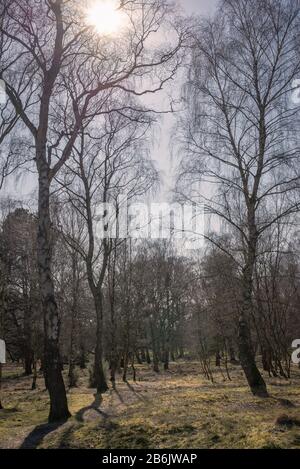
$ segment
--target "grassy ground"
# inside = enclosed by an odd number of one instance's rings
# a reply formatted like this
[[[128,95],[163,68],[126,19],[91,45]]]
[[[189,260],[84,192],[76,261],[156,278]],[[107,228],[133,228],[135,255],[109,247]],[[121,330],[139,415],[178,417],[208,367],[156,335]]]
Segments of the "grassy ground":
[[[203,379],[199,372],[198,363],[172,363],[170,371],[156,375],[146,366],[138,367],[138,383],[117,383],[117,391],[110,391],[101,399],[94,395],[94,391],[87,387],[87,372],[81,372],[78,387],[67,392],[72,418],[66,423],[59,425],[47,425],[48,405],[48,393],[44,390],[43,379],[39,378],[37,391],[31,391],[31,378],[21,377],[21,369],[6,366],[4,372],[3,395],[4,410],[0,410],[0,448],[104,448],[108,449],[165,448],[181,449],[188,448],[300,448],[300,428],[296,425],[278,424],[278,418],[285,415],[292,419],[300,419],[300,373],[295,368],[291,381],[267,379],[271,397],[267,399],[254,398],[249,392],[240,368],[236,367],[231,370],[232,381],[224,381],[222,374],[216,374],[216,383],[212,384]]]

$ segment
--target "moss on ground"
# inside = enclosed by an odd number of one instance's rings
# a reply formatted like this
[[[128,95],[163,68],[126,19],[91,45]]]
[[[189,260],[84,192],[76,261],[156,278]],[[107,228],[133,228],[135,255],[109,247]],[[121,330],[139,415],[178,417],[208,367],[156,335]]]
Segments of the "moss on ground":
[[[80,386],[68,392],[68,399],[72,417],[67,423],[55,427],[47,425],[48,395],[44,389],[42,377],[38,381],[38,388],[35,392],[30,390],[31,379],[21,376],[20,370],[9,368],[4,374],[3,402],[6,410],[0,411],[0,444],[2,448],[15,447],[60,448],[104,448],[108,449],[123,448],[172,448],[177,449],[192,448],[300,448],[300,428],[295,425],[281,425],[276,423],[282,414],[291,420],[300,418],[300,372],[295,368],[292,380],[288,382],[281,380],[267,380],[271,398],[263,399],[253,397],[247,387],[240,369],[236,367],[231,370],[232,381],[223,381],[222,375],[217,375],[216,383],[212,384],[204,380],[199,373],[198,363],[171,364],[171,371],[155,375],[146,365],[138,368],[138,383],[127,385],[118,381],[117,392],[109,391],[100,401],[87,386],[88,380],[87,373],[83,371],[80,380]]]

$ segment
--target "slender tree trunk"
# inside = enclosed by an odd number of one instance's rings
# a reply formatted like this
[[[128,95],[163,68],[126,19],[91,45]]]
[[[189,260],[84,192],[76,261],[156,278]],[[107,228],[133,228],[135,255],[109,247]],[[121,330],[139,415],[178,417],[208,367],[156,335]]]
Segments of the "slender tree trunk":
[[[33,362],[33,376],[32,385],[31,389],[34,390],[36,389],[37,375],[37,361],[34,357]]]
[[[153,371],[157,373],[159,373],[160,372],[159,367],[159,359],[158,354],[156,350],[153,350]]]
[[[133,381],[136,382],[136,371],[134,359],[134,355],[132,352],[132,357],[130,358],[132,358],[131,362],[133,377]]]
[[[165,371],[169,370],[169,350],[167,347],[166,350],[164,352],[164,369]]]
[[[146,361],[149,366],[151,363],[151,359],[148,347],[146,350]]]
[[[221,356],[219,351],[217,351],[216,354],[216,361],[215,363],[216,367],[221,367]]]
[[[109,272],[111,276],[109,284],[110,311],[110,333],[111,337],[110,352],[110,380],[112,384],[113,389],[116,390],[116,373],[118,368],[119,360],[117,351],[116,338],[116,332],[115,309],[115,285],[116,263],[116,244],[115,242],[114,247],[112,254],[109,259]]]
[[[114,357],[111,358],[110,367],[110,380],[112,384],[113,389],[116,389],[116,374],[118,366],[118,360]]]
[[[250,238],[248,248],[246,263],[243,273],[243,281],[242,285],[243,301],[238,326],[238,341],[240,362],[253,395],[264,397],[269,397],[264,379],[259,371],[255,361],[255,357],[251,341],[250,323],[249,323],[252,312],[253,273],[254,269],[256,254],[256,247],[257,243],[255,231],[257,230],[251,226],[250,233]]]
[[[143,363],[139,350],[136,350],[135,354],[137,361],[138,364],[141,365]]]
[[[142,363],[146,362],[146,355],[145,350],[143,347],[141,350],[141,359]]]
[[[72,318],[71,335],[70,345],[69,364],[68,377],[69,383],[69,388],[76,387],[75,365],[75,359],[74,340],[74,331],[73,320]]]
[[[75,366],[74,361],[71,359],[70,359],[68,375],[69,384],[69,388],[73,388],[76,387],[76,383]]]
[[[30,376],[32,373],[33,360],[34,354],[32,348],[32,333],[31,329],[32,325],[32,320],[31,307],[29,306],[25,309],[24,326],[24,368],[25,376]],[[26,301],[29,302],[28,297],[26,297]]]
[[[80,367],[82,369],[86,369],[86,357],[84,344],[82,343],[80,347],[80,359],[79,357]]]
[[[224,363],[225,361],[225,368],[227,376],[227,377],[231,382],[231,377],[229,371],[228,364],[228,360],[227,349],[225,352]]]
[[[97,322],[96,333],[96,346],[95,350],[94,373],[94,384],[96,388],[98,393],[105,393],[108,389],[108,387],[103,367],[103,331],[103,301],[102,292],[95,297],[95,305]]]
[[[125,383],[127,382],[127,375],[128,367],[129,357],[128,350],[126,350],[124,354],[124,359],[123,374],[122,378]]]
[[[235,364],[237,364],[237,361],[235,355],[235,351],[233,347],[231,345],[229,348],[230,363]]]
[[[46,161],[42,163],[42,156],[39,160],[39,212],[38,235],[37,239],[38,243],[38,260],[40,287],[44,320],[44,344],[45,348],[44,363],[44,372],[46,376],[46,382],[50,397],[50,405],[49,422],[60,421],[67,419],[70,415],[67,402],[66,392],[61,370],[61,363],[59,349],[59,319],[57,303],[55,299],[53,279],[51,269],[51,231],[50,208],[50,194],[49,173]]]
[[[26,346],[25,345],[24,358],[24,372],[25,376],[30,376],[32,373],[33,357],[33,353],[31,349]]]
[[[78,292],[79,284],[77,276],[77,271],[76,254],[72,253],[72,296],[71,321],[70,342],[69,365],[68,377],[69,381],[69,388],[76,387],[75,362],[75,346],[76,324],[77,314]]]

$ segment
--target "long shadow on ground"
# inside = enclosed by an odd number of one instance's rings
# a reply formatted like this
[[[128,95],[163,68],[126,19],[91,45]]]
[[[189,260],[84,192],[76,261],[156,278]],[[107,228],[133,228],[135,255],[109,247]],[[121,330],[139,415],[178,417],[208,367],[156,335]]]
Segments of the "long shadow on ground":
[[[55,431],[60,427],[66,423],[66,420],[61,422],[50,424],[43,424],[36,426],[24,440],[19,449],[33,449],[37,448],[47,435]],[[102,398],[101,394],[94,394],[94,400],[91,405],[85,407],[79,410],[74,416],[77,421],[81,423],[85,421],[85,416],[86,412],[92,410],[98,414],[108,423],[110,418],[108,414],[99,409],[102,402]],[[145,402],[147,400],[142,396],[140,396],[138,392],[128,382],[127,385],[130,391],[133,392],[138,399]],[[119,396],[120,400],[124,402],[122,397],[119,392],[115,391],[118,396]],[[71,427],[68,431],[72,431]]]
[[[106,419],[109,417],[106,413],[100,410],[100,406],[103,400],[101,394],[96,393],[94,396],[94,402],[90,405],[83,408],[79,411],[76,413],[75,418],[77,421],[82,422],[84,421],[84,416],[87,411],[92,410],[93,410]]]
[[[51,433],[55,431],[60,427],[68,421],[63,421],[51,424],[43,424],[39,425],[33,429],[30,433],[24,440],[19,449],[36,449],[46,436]],[[102,402],[102,398],[100,394],[95,394],[94,398],[94,402],[92,404],[81,409],[75,414],[75,419],[79,422],[84,422],[84,416],[87,411],[92,410],[96,411],[100,415],[106,419],[108,418],[108,415],[101,411],[99,408]],[[65,439],[67,434],[72,431],[72,426],[67,430],[67,432],[64,436]]]
[[[137,391],[130,383],[126,382],[128,389],[135,395],[137,399],[143,402],[147,402],[147,399],[138,392]]]
[[[48,434],[56,430],[66,422],[63,421],[61,422],[50,424],[43,424],[39,425],[33,429],[33,430],[24,440],[20,447],[20,449],[36,449],[38,446]]]

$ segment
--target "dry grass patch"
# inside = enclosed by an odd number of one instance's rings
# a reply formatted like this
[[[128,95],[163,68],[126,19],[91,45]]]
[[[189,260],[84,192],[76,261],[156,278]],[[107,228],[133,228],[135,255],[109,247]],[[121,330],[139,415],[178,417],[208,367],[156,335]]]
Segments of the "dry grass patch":
[[[300,448],[300,429],[295,425],[278,425],[278,417],[284,415],[289,419],[299,420],[300,392],[300,374],[296,369],[292,380],[288,383],[283,380],[268,383],[271,396],[269,399],[260,399],[252,396],[238,367],[231,369],[232,381],[225,381],[218,375],[216,383],[212,384],[204,380],[199,373],[197,363],[171,364],[171,372],[155,374],[146,366],[138,367],[138,382],[127,385],[119,381],[117,385],[117,393],[111,390],[100,400],[87,385],[87,373],[82,373],[80,380],[80,387],[72,389],[68,394],[69,405],[73,416],[67,423],[54,427],[47,426],[48,396],[44,389],[42,378],[39,378],[37,391],[30,391],[30,380],[19,375],[17,370],[9,370],[4,387],[4,403],[6,410],[0,412],[0,436],[3,447],[20,447],[25,442],[25,447],[52,448],[104,448],[108,449],[123,448],[178,448]],[[293,407],[288,404],[291,400]]]

